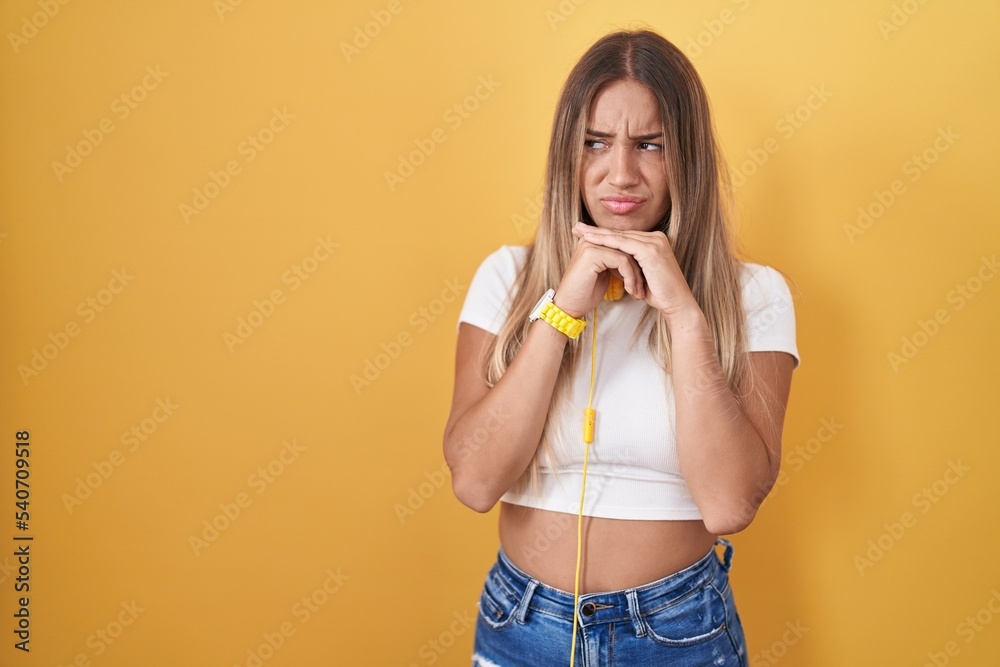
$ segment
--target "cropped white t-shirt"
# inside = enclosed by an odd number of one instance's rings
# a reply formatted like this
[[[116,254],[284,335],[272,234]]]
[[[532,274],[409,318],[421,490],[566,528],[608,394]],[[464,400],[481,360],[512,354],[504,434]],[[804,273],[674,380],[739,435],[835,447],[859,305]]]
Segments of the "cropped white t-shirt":
[[[702,519],[681,473],[676,446],[674,402],[669,374],[664,373],[646,347],[652,322],[647,322],[631,350],[629,344],[646,303],[627,294],[619,301],[602,301],[598,307],[597,363],[593,402],[597,415],[587,468],[587,479],[583,514],[596,517],[647,520]],[[534,495],[509,490],[499,499],[510,503],[566,513],[578,514],[585,447],[582,437],[583,416],[590,392],[590,353],[594,318],[591,311],[579,342],[588,353],[580,361],[566,400],[556,407],[547,427],[558,463],[558,478],[553,472],[554,462],[543,454],[540,461],[541,491]],[[782,275],[770,267],[744,262],[742,284],[747,321],[748,351],[782,350],[794,356],[796,368],[799,364],[792,297]],[[509,311],[508,297],[529,247],[504,245],[486,257],[477,270],[467,292],[456,328],[464,321],[497,335]]]

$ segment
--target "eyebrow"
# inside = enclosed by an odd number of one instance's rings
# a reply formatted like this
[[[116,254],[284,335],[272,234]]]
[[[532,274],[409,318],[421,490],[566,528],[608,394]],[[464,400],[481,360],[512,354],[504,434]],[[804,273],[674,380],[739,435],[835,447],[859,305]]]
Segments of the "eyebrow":
[[[661,131],[655,133],[651,133],[630,137],[629,138],[633,140],[643,140],[643,141],[651,139],[660,138],[664,135]],[[586,134],[603,138],[609,138],[615,136],[610,133],[592,130],[588,128],[586,130]]]

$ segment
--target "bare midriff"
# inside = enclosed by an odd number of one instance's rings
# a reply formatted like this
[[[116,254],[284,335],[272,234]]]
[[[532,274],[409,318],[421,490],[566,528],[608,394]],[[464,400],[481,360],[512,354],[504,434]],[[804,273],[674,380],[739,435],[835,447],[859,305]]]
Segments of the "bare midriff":
[[[716,536],[708,532],[702,520],[623,520],[583,516],[583,547],[580,570],[580,593],[614,591],[644,585],[680,571],[701,559],[714,544]],[[510,560],[523,571],[547,585],[573,594],[577,557],[578,515],[521,506],[500,501],[499,541]]]

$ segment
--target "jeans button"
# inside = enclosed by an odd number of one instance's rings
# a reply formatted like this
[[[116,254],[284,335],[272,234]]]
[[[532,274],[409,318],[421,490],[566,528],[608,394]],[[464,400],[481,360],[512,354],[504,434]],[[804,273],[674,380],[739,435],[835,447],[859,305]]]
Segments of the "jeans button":
[[[584,616],[590,617],[595,613],[596,609],[595,604],[588,602],[583,605],[581,611]]]

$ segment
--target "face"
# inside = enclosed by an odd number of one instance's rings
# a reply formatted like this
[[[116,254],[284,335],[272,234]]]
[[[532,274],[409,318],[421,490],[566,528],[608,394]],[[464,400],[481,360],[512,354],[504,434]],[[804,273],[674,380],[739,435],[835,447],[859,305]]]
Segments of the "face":
[[[670,208],[668,185],[664,162],[664,138],[657,101],[650,90],[641,83],[623,80],[608,84],[595,96],[588,114],[580,175],[580,187],[586,209],[598,227],[611,229],[649,231],[655,230]]]

